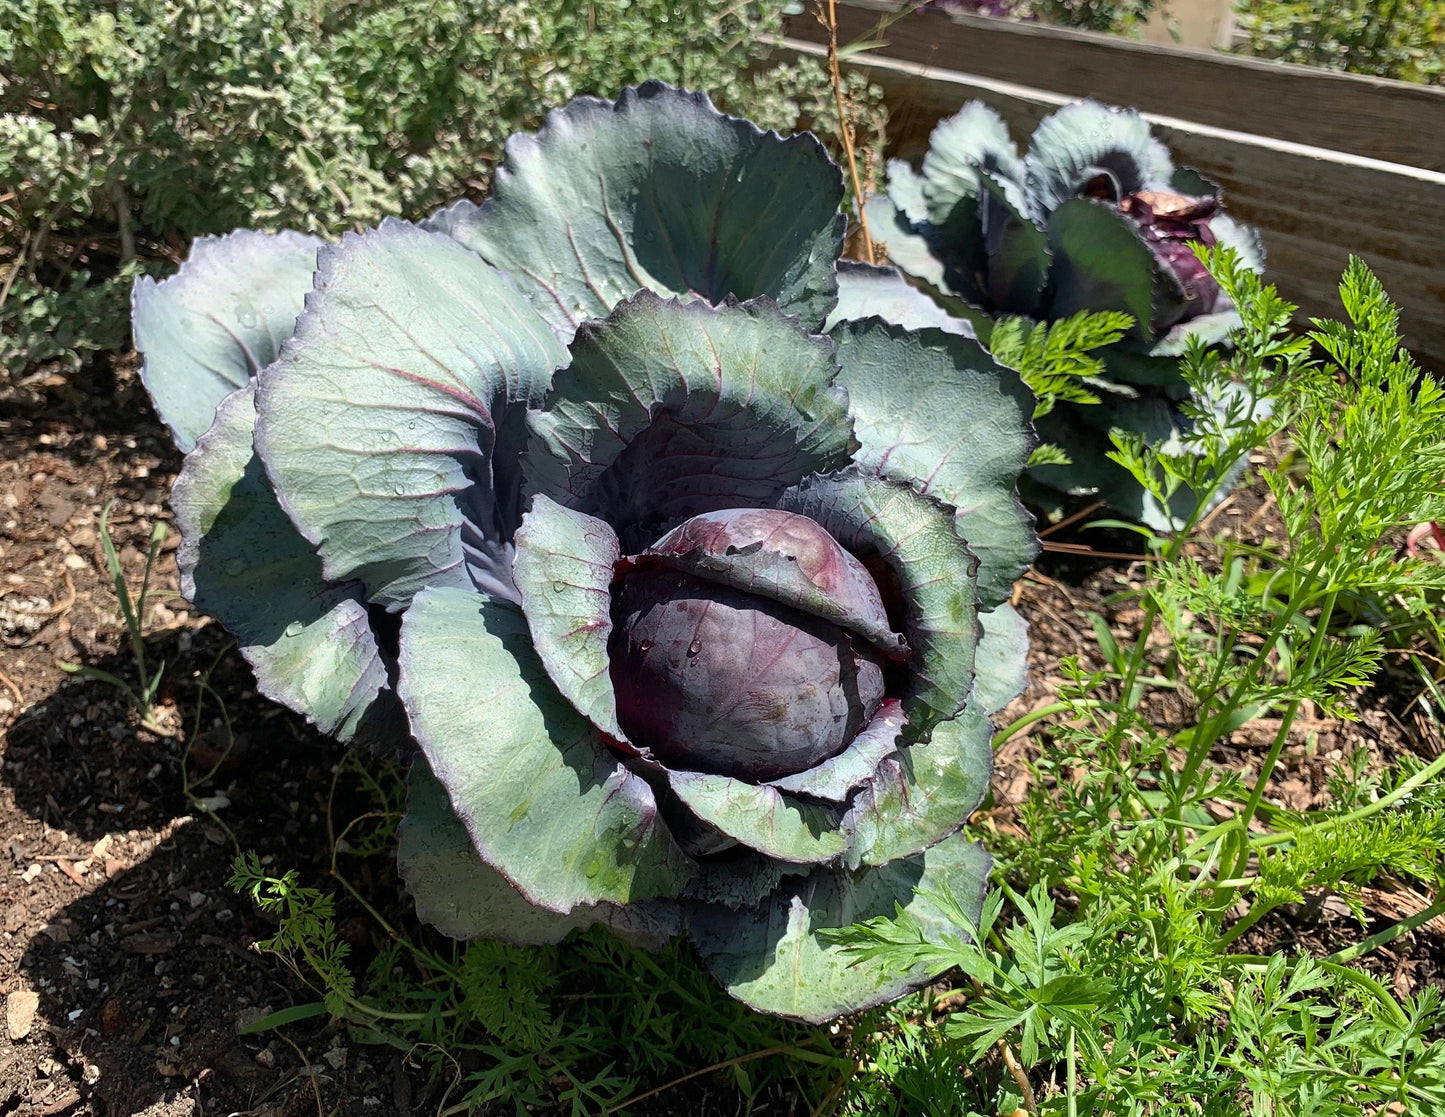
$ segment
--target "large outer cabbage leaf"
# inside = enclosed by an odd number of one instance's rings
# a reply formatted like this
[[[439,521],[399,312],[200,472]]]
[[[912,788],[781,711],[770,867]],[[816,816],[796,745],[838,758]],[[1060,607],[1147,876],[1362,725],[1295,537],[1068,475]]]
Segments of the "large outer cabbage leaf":
[[[607,520],[618,533],[625,551],[636,553],[691,515],[727,508],[763,506],[779,489],[813,472],[841,467],[855,445],[845,393],[831,384],[836,371],[832,344],[825,338],[809,336],[767,299],[718,308],[697,302],[684,303],[644,291],[619,305],[606,319],[587,323],[572,343],[572,365],[558,374],[542,409],[528,416],[533,438],[521,460],[530,490]]]
[[[1012,486],[1035,443],[1029,420],[1033,407],[1032,395],[1013,371],[1000,368],[976,341],[931,330],[911,331],[877,322],[850,323],[833,331],[838,343],[839,383],[847,388],[860,450],[854,458],[883,477],[913,484],[922,493],[939,498],[956,509],[957,530],[980,560],[977,592],[986,609],[1003,600],[1037,553],[1030,515],[1021,506]]]
[[[199,237],[177,274],[159,282],[144,276],[133,287],[132,310],[135,345],[144,358],[140,376],[181,452],[189,452],[210,425],[220,402],[274,360],[283,342],[292,335],[306,295],[311,290],[320,238],[292,232],[269,234],[242,229],[222,237]]]
[[[616,102],[582,97],[550,113],[540,134],[512,136],[490,198],[479,207],[463,202],[435,216],[430,222],[512,275],[565,341],[584,319],[602,317],[639,289],[677,296],[697,295],[711,302],[767,296],[815,330],[834,303],[833,263],[842,251],[842,175],[810,133],[782,138],[747,121],[719,114],[704,94],[684,92],[652,80],[622,94]]]
[[[624,905],[611,903],[582,904],[564,914],[543,909],[529,902],[504,876],[478,856],[465,826],[452,809],[444,787],[431,772],[424,758],[416,759],[408,777],[408,810],[399,827],[397,859],[399,871],[416,905],[419,918],[456,939],[485,938],[519,944],[552,944],[562,941],[570,932],[600,924],[632,944],[655,950],[682,930],[678,906],[668,901],[640,901]]]
[[[1024,178],[1035,218],[1045,218],[1068,200],[1078,196],[1086,181],[1101,173],[1113,177],[1121,193],[1132,193],[1144,187],[1170,182],[1175,170],[1166,147],[1152,136],[1147,122],[1137,113],[1086,100],[1066,105],[1043,119],[1035,129],[1024,162]]]
[[[900,904],[928,930],[940,935],[963,933],[930,896],[945,889],[978,918],[991,861],[981,847],[955,834],[920,855],[859,871],[823,867],[800,879],[786,881],[759,906],[732,908],[719,904],[689,906],[689,931],[705,963],[735,998],[757,1009],[817,1023],[892,1000],[926,982],[931,974],[926,966],[900,973],[885,961],[859,962],[819,934],[878,916],[894,917]]]
[[[525,619],[514,606],[467,590],[442,586],[420,592],[403,618],[398,691],[410,718],[413,734],[482,857],[533,903],[563,914],[580,904],[619,903],[676,895],[693,868],[662,823],[652,789],[610,753],[595,728],[560,695],[536,654]]]
[[[508,513],[515,513],[515,450],[524,404],[538,403],[566,354],[538,315],[502,275],[447,237],[389,220],[378,229],[321,250],[316,283],[294,337],[258,384],[256,444],[284,508],[304,536],[316,545],[329,580],[361,580],[370,600],[398,611],[424,586],[463,586],[511,597]]]
[[[875,265],[849,260],[839,260],[837,272],[839,288],[837,304],[824,323],[824,331],[831,333],[841,322],[875,317],[910,330],[935,328],[966,337],[974,337],[973,329],[968,322],[952,316],[926,294],[908,282],[896,267]]]
[[[327,584],[318,558],[281,509],[252,445],[254,386],[249,385],[224,399],[213,424],[190,454],[173,490],[171,499],[182,541],[177,555],[183,596],[220,620],[236,635],[240,650],[255,671],[259,691],[303,714],[322,731],[345,741],[368,729],[373,743],[398,744],[405,736],[388,683],[387,667],[371,627],[359,584]]]
[[[537,653],[562,695],[604,734],[621,743],[627,739],[617,720],[617,699],[609,672],[608,642],[612,629],[610,588],[621,551],[616,534],[605,521],[563,506],[539,494],[516,533],[513,577]]]

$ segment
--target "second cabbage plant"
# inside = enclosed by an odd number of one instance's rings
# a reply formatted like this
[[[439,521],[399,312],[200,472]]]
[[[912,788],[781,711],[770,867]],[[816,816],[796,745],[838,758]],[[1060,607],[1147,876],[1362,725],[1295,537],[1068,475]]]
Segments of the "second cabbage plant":
[[[1096,404],[1061,403],[1038,420],[1040,438],[1066,451],[1071,463],[1040,465],[1030,471],[1038,504],[1053,504],[1047,492],[1096,492],[1115,507],[1160,529],[1172,526],[1171,511],[1158,506],[1122,468],[1108,460],[1110,429],[1120,428],[1161,444],[1190,425],[1179,358],[1191,343],[1222,344],[1239,322],[1238,313],[1195,253],[1194,246],[1232,248],[1250,270],[1260,271],[1264,261],[1256,233],[1224,214],[1220,188],[1192,170],[1176,166],[1139,113],[1085,101],[1064,106],[1040,121],[1024,154],[1018,152],[1001,117],[978,101],[937,125],[919,171],[896,159],[889,164],[888,191],[868,203],[874,231],[886,244],[890,257],[946,309],[969,321],[987,344],[994,322],[1007,316],[1054,323],[1082,313],[1120,312],[1133,321],[1122,339],[1102,351],[1104,373],[1086,381]]]

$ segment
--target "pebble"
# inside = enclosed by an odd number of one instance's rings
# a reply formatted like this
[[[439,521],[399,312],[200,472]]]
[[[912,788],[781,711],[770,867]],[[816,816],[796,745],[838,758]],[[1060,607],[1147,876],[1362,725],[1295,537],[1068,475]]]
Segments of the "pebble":
[[[9,993],[6,1000],[6,1014],[7,1030],[10,1040],[17,1041],[27,1036],[32,1029],[39,1003],[39,994],[28,990],[17,990]]]

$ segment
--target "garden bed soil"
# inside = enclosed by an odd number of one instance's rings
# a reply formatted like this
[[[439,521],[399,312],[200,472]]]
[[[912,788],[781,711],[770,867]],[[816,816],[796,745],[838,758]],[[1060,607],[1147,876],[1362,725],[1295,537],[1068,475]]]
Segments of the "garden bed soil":
[[[454,1083],[432,1082],[406,1053],[358,1044],[324,1016],[249,1037],[237,1028],[274,1010],[317,998],[278,959],[252,949],[275,925],[226,885],[236,850],[255,850],[275,872],[296,868],[305,883],[326,885],[331,813],[365,803],[345,778],[332,799],[339,750],[295,716],[256,695],[249,671],[221,627],[195,615],[179,597],[172,532],[154,569],[146,655],[165,669],[159,707],[148,726],[111,683],[68,675],[63,664],[84,664],[134,681],[135,667],[100,545],[100,509],[114,498],[111,526],[132,591],[140,585],[152,528],[170,517],[165,498],[181,461],[138,385],[133,356],[54,386],[43,410],[0,418],[0,981],[0,1115],[78,1117],[438,1113]],[[1020,585],[1019,604],[1033,626],[1033,681],[1004,719],[1054,700],[1062,656],[1098,662],[1087,612],[1102,611],[1121,642],[1131,638],[1141,616],[1133,603],[1105,600],[1129,587],[1137,563],[1049,553]],[[1323,804],[1333,764],[1363,743],[1377,762],[1407,748],[1438,748],[1409,711],[1409,677],[1387,674],[1355,726],[1304,718],[1276,781],[1276,803],[1298,810]],[[1329,949],[1359,929],[1342,921],[1342,905],[1323,897],[1251,931],[1248,949]],[[1028,758],[1044,738],[1042,726],[1007,743],[996,765],[993,800],[974,822],[1006,831],[1029,787]],[[1376,953],[1368,964],[1402,994],[1438,977],[1439,937],[1427,928]],[[721,1075],[701,1078],[628,1113],[740,1113],[733,1087]],[[415,925],[389,865],[383,858],[356,864],[357,883],[377,907]],[[1251,723],[1234,735],[1221,762],[1256,771],[1272,728]],[[1258,493],[1240,493],[1218,518],[1246,533],[1268,530],[1268,513]],[[336,906],[339,932],[364,958],[380,931],[343,897]],[[1366,894],[1371,913],[1390,922],[1425,905],[1418,895],[1374,889]],[[763,1098],[751,1112],[791,1113],[797,1099]],[[1153,713],[1163,725],[1179,715],[1170,695]],[[204,676],[213,690],[196,712]]]

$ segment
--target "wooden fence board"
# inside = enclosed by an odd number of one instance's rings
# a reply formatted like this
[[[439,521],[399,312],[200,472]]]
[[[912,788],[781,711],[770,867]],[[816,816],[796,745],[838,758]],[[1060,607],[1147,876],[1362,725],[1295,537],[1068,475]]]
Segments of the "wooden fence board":
[[[1425,366],[1445,373],[1445,173],[1397,165],[1145,112],[1158,137],[1168,145],[1178,163],[1193,167],[1222,185],[1227,212],[1259,229],[1267,252],[1267,276],[1307,316],[1340,316],[1337,283],[1351,252],[1369,262],[1401,309],[1405,342]],[[927,148],[929,134],[937,121],[976,97],[998,110],[1022,144],[1045,113],[1072,99],[1058,93],[868,54],[846,64],[863,70],[885,90],[890,109],[889,154],[916,161]],[[816,57],[823,49],[815,44],[787,39],[787,48]]]
[[[1230,55],[1129,41],[1106,35],[923,9],[901,16],[885,30],[886,57],[997,80],[1013,81],[1073,98],[1087,97],[1210,125],[1445,172],[1445,89]],[[838,5],[841,44],[872,33],[882,16],[899,12],[898,0],[846,0]],[[826,44],[826,32],[810,12],[789,18],[788,37]]]

